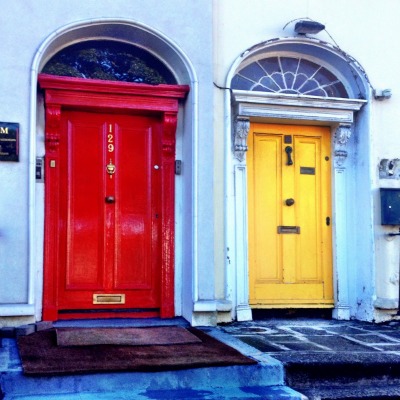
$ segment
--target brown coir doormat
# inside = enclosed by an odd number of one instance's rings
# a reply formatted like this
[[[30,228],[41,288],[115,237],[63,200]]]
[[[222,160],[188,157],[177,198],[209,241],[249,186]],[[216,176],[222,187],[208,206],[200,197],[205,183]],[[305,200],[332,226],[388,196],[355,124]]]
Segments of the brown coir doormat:
[[[54,375],[114,371],[138,371],[149,372],[193,368],[216,366],[243,365],[251,365],[257,362],[243,355],[234,349],[215,339],[195,328],[187,328],[190,332],[200,339],[201,343],[170,345],[122,346],[110,345],[75,346],[67,347],[57,346],[57,339],[55,329],[37,332],[31,335],[19,337],[17,341],[24,373],[28,375]]]
[[[104,344],[107,345],[129,345],[133,346],[156,345],[164,345],[198,343],[202,341],[183,327],[177,326],[162,326],[164,327],[130,328],[56,328],[57,346],[75,346],[98,345]]]

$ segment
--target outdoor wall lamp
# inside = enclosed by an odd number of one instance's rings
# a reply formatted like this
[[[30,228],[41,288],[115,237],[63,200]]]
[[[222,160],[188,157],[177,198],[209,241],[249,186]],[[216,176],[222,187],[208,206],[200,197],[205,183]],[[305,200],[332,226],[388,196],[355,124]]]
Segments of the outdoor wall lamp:
[[[301,20],[296,23],[296,24],[294,29],[297,34],[303,34],[301,35],[310,34],[316,34],[320,32],[325,29],[325,25],[322,24],[318,22],[310,20]]]

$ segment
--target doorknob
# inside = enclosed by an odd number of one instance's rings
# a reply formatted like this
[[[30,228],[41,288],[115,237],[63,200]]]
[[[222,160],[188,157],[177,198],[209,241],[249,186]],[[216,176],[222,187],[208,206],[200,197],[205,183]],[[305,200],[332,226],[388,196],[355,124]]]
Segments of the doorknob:
[[[105,202],[109,204],[115,203],[115,197],[113,196],[108,196],[106,197],[105,198]]]
[[[292,206],[295,202],[295,200],[293,198],[289,198],[285,200],[285,204],[288,206]]]
[[[293,165],[292,154],[293,148],[291,146],[287,146],[285,147],[285,151],[287,154],[287,165]]]

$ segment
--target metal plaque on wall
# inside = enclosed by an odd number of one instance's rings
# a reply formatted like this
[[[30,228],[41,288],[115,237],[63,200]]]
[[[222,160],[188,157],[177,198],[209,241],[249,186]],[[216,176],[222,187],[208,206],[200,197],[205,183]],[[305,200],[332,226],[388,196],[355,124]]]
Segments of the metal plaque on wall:
[[[0,122],[0,161],[19,161],[19,123]]]

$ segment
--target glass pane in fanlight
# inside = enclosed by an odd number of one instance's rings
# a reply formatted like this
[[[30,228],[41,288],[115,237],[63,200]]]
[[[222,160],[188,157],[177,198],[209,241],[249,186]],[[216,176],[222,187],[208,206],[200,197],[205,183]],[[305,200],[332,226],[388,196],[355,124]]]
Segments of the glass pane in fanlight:
[[[68,47],[62,50],[50,59],[41,72],[54,75],[77,77],[89,79],[95,79],[119,81],[153,84],[177,84],[176,80],[171,72],[163,62],[145,50],[133,45],[114,41],[86,41]]]

